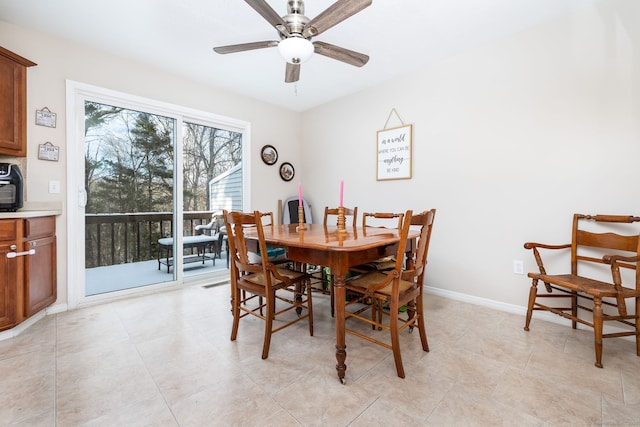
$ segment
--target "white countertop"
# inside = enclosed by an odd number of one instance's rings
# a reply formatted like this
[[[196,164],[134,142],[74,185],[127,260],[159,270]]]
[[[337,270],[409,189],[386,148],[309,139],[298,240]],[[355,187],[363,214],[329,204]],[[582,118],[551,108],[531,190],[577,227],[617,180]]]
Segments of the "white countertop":
[[[56,216],[62,214],[62,204],[55,202],[25,202],[23,208],[22,208],[15,212],[0,212],[0,219],[5,219],[28,218],[48,216]]]
[[[29,210],[21,209],[15,212],[0,212],[0,219],[32,218],[35,217],[52,216],[61,215],[63,211],[59,210]]]

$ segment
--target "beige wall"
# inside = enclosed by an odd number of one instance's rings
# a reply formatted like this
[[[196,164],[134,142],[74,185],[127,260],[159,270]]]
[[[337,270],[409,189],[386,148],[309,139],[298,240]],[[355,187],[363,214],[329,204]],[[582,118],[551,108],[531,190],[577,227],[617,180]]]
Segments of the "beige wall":
[[[360,211],[437,208],[426,284],[442,291],[486,299],[516,312],[526,304],[529,279],[512,273],[512,260],[524,260],[526,272],[535,269],[531,254],[522,248],[525,241],[569,243],[572,213],[640,214],[640,203],[636,187],[640,142],[640,1],[608,1],[604,4],[448,59],[431,67],[304,113],[304,140],[303,177],[317,217],[324,205],[337,205],[340,178],[345,180],[345,206],[358,206]],[[393,107],[406,124],[413,124],[413,179],[376,182],[376,131],[382,129]],[[388,125],[400,125],[394,116]]]
[[[254,209],[276,210],[275,200],[294,194],[300,178],[317,220],[324,205],[337,205],[340,178],[345,180],[345,205],[358,205],[361,211],[438,208],[426,284],[452,296],[474,298],[507,309],[520,310],[526,301],[528,278],[512,274],[512,260],[524,259],[526,271],[534,268],[530,254],[521,247],[526,240],[567,243],[572,213],[638,214],[637,189],[633,186],[640,154],[640,1],[608,0],[602,4],[443,61],[437,65],[300,114],[189,81],[133,63],[0,22],[0,45],[39,63],[29,71],[28,122],[29,155],[28,174],[29,201],[66,201],[64,194],[48,195],[48,180],[66,182],[65,145],[65,78],[228,116],[252,123],[253,155],[266,143],[277,146],[281,159],[293,162],[298,177],[288,184],[280,180],[275,167],[268,167],[256,158],[252,165]],[[413,125],[413,179],[376,182],[376,131],[382,129],[393,107],[405,122]],[[62,303],[66,297],[66,223],[64,213],[60,221],[59,278]],[[45,105],[58,114],[58,128],[51,129],[34,126],[32,115]],[[61,147],[61,160],[57,163],[37,160],[37,145],[48,140]],[[393,116],[388,125],[400,125]]]
[[[234,95],[226,91],[187,80],[78,45],[59,40],[0,21],[0,45],[39,64],[28,71],[27,133],[28,137],[27,178],[27,199],[31,202],[56,202],[64,204],[63,214],[57,222],[58,232],[58,273],[59,293],[58,304],[65,304],[67,297],[67,238],[67,202],[65,193],[67,168],[65,84],[67,79],[217,114],[251,123],[251,153],[256,156],[249,171],[254,178],[251,194],[252,208],[277,211],[277,200],[297,194],[297,181],[286,183],[279,177],[277,166],[267,166],[258,157],[261,146],[271,144],[278,148],[280,159],[298,166],[301,158],[299,118],[300,114],[244,97]],[[60,161],[56,162],[37,160],[37,146],[49,140],[60,148]],[[57,114],[57,127],[53,129],[35,125],[35,110],[46,107]],[[48,194],[48,180],[60,180],[62,190],[61,194]]]

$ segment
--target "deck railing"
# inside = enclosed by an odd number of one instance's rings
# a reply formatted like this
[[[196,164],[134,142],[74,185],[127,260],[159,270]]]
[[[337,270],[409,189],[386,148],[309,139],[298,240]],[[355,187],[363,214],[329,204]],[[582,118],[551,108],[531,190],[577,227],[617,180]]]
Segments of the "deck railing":
[[[87,268],[113,265],[157,259],[159,238],[173,236],[173,214],[169,212],[149,212],[146,213],[90,214],[85,214],[85,264]],[[183,235],[196,235],[196,225],[207,224],[211,221],[212,212],[208,211],[183,212]]]

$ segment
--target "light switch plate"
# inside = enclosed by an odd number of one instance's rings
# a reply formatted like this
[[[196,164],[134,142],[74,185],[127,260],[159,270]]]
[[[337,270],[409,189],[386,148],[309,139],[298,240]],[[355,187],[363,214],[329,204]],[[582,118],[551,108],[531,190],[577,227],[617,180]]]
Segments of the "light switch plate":
[[[50,182],[49,180],[49,193],[54,194],[60,193],[60,181],[55,180],[51,180]]]

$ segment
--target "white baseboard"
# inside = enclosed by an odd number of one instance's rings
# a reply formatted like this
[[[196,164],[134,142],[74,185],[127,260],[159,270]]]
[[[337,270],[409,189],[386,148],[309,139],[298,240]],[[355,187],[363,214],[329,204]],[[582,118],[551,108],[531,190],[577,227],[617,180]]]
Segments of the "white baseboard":
[[[65,303],[60,303],[47,307],[45,310],[47,315],[54,314],[56,314],[68,311],[68,305]]]
[[[26,330],[31,326],[46,316],[45,310],[41,310],[41,311],[25,320],[18,325],[6,331],[0,332],[0,341],[18,336],[19,335]]]
[[[470,295],[428,286],[424,286],[425,292],[435,295],[450,299],[469,303],[501,311],[519,315],[526,317],[527,307],[510,304]],[[547,311],[537,311],[533,314],[532,321],[541,320],[566,326],[571,328],[571,321],[560,316]],[[626,332],[630,330],[609,325],[605,323],[603,333],[609,333]],[[593,329],[585,325],[578,323],[576,328],[582,330],[593,331]],[[631,341],[636,341],[633,336],[621,337]],[[524,318],[523,320],[523,328],[524,326]]]

